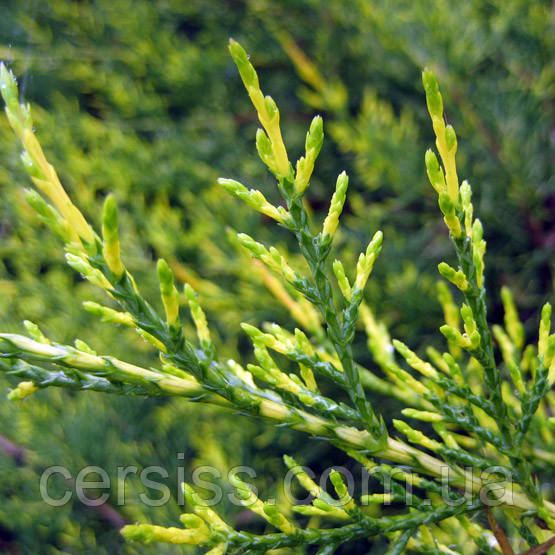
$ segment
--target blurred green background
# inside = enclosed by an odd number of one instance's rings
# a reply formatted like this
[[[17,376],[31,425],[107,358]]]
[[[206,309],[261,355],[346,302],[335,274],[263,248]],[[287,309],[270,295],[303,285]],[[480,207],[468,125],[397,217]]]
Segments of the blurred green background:
[[[499,286],[510,285],[530,335],[536,325],[539,303],[552,297],[555,253],[555,186],[553,175],[554,36],[550,2],[517,0],[338,1],[120,0],[78,1],[3,0],[0,22],[0,55],[19,77],[23,98],[32,104],[38,137],[74,201],[97,226],[104,196],[113,191],[120,207],[124,260],[135,274],[147,299],[159,303],[153,259],[168,258],[180,281],[188,281],[198,290],[222,355],[249,359],[249,345],[238,324],[275,321],[292,329],[296,322],[266,287],[260,274],[237,248],[231,230],[241,231],[296,254],[290,238],[267,220],[225,194],[214,182],[218,176],[233,177],[277,200],[275,185],[255,153],[256,117],[226,48],[230,35],[245,46],[259,72],[264,92],[273,96],[281,110],[284,136],[293,160],[302,154],[306,129],[315,113],[323,114],[327,137],[307,198],[318,222],[326,213],[337,174],[344,169],[350,174],[350,192],[336,248],[349,269],[376,229],[384,230],[384,248],[369,285],[367,300],[392,333],[414,347],[439,342],[436,331],[442,320],[436,297],[437,262],[453,258],[432,188],[427,183],[422,156],[433,140],[419,74],[426,64],[437,72],[448,118],[459,134],[459,174],[473,185],[476,211],[483,223],[488,247],[486,276],[491,320],[500,319]],[[111,515],[85,507],[76,500],[58,510],[39,501],[39,475],[48,465],[66,465],[74,475],[85,465],[99,465],[115,480],[118,465],[162,465],[170,472],[169,484],[175,494],[177,465],[185,466],[185,478],[198,464],[212,464],[224,471],[240,463],[256,468],[259,488],[269,496],[284,468],[279,457],[286,452],[315,469],[344,461],[341,454],[291,431],[274,429],[241,416],[173,400],[121,398],[43,390],[22,403],[0,402],[0,551],[11,553],[132,553],[116,532],[122,521],[173,525],[182,509],[174,502],[152,509],[137,500],[143,486],[129,479],[126,504]],[[81,280],[65,264],[59,242],[43,228],[23,199],[22,186],[30,185],[19,160],[19,147],[3,116],[0,121],[0,321],[2,331],[22,333],[22,319],[36,321],[53,341],[72,342],[77,336],[103,355],[109,353],[142,365],[155,364],[155,354],[130,331],[102,324],[81,309],[81,300],[105,301],[102,294]],[[362,333],[354,345],[359,361],[374,369]],[[393,401],[373,400],[384,414],[398,409]],[[223,513],[249,526],[241,512],[224,505]],[[15,381],[1,379],[2,397]],[[158,545],[151,552],[173,552]]]

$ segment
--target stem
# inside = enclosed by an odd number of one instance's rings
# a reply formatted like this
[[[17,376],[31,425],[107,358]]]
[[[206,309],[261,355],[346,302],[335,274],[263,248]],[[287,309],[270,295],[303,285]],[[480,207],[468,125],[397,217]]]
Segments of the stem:
[[[498,426],[508,446],[513,444],[508,418],[507,409],[502,397],[500,375],[495,362],[492,336],[487,321],[487,308],[485,302],[485,289],[477,287],[476,270],[473,260],[472,243],[469,237],[464,236],[460,238],[452,238],[459,263],[468,281],[468,287],[463,293],[466,301],[472,311],[480,337],[480,344],[478,349],[472,353],[484,369],[485,380],[488,387]]]
[[[493,515],[492,511],[486,506],[485,512],[490,526],[504,555],[515,555],[514,551],[511,546],[504,531],[498,523]]]
[[[521,555],[542,555],[548,551],[555,543],[555,535],[547,541],[542,544],[536,546],[520,554]]]
[[[325,263],[330,247],[329,243],[325,245],[321,242],[319,236],[315,237],[310,231],[308,223],[308,216],[301,199],[285,194],[288,204],[292,221],[293,230],[297,238],[300,250],[309,265],[312,274],[314,287],[312,293],[327,325],[326,332],[336,352],[344,371],[344,386],[369,429],[376,438],[382,437],[385,431],[384,427],[373,411],[366,397],[353,357],[351,345],[354,331],[340,322],[337,315],[338,311],[333,300],[333,294],[329,276],[325,267]],[[292,186],[285,181],[281,185],[282,191],[286,191]]]
[[[295,534],[286,534],[282,533],[268,534],[262,536],[238,532],[230,537],[230,546],[239,548],[243,550],[265,550],[292,547],[309,544],[342,543],[379,534],[386,534],[398,531],[412,530],[426,524],[438,522],[455,515],[474,512],[480,509],[481,502],[475,502],[456,507],[443,505],[428,513],[418,513],[414,515],[403,515],[399,517],[385,517],[377,519],[363,518],[360,522],[333,529],[302,529],[296,530]]]
[[[247,398],[238,399],[240,390],[246,397],[246,391],[235,388],[233,403],[208,388],[191,380],[161,374],[112,359],[108,366],[105,358],[96,356],[80,357],[80,364],[87,362],[97,364],[95,368],[73,367],[70,361],[63,361],[64,352],[61,346],[48,345],[50,355],[29,354],[35,343],[27,338],[3,335],[3,339],[15,346],[19,345],[28,352],[15,351],[8,354],[13,360],[11,365],[4,364],[4,370],[32,380],[39,386],[54,385],[76,389],[98,389],[108,392],[124,394],[131,388],[142,394],[159,395],[168,394],[236,409],[240,407],[244,412],[328,440],[343,450],[353,449],[363,453],[373,452],[377,456],[402,465],[409,465],[421,472],[436,477],[443,478],[448,467],[446,463],[404,443],[388,437],[377,451],[375,438],[368,431],[342,425],[327,419],[290,406],[281,400],[264,396],[264,392],[255,389]],[[523,510],[537,510],[537,505],[528,496],[514,492],[515,485],[511,482],[502,484],[506,492],[500,500],[504,504]],[[483,481],[472,473],[459,469],[459,474],[452,479],[453,486],[465,489],[469,486],[472,492],[479,493],[485,485]],[[544,506],[549,513],[555,516],[555,505],[544,500]],[[45,365],[52,364],[52,370],[33,364],[38,360]],[[107,374],[107,368],[113,369],[114,375]],[[96,376],[91,372],[99,372],[105,376]],[[117,380],[114,384],[104,375]],[[24,360],[30,358],[30,363]]]

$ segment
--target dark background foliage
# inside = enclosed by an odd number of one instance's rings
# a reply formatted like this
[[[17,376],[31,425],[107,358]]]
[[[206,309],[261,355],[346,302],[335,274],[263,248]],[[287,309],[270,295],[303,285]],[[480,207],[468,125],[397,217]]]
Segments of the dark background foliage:
[[[440,81],[448,117],[459,133],[459,174],[470,181],[488,245],[486,278],[491,318],[500,320],[499,286],[511,286],[530,334],[535,327],[540,303],[553,295],[555,239],[555,186],[553,180],[553,39],[550,2],[519,1],[317,1],[113,0],[77,1],[4,1],[0,23],[0,55],[19,76],[24,100],[31,102],[39,139],[77,205],[98,225],[101,203],[107,192],[114,192],[120,207],[125,260],[151,301],[158,302],[152,261],[161,255],[170,261],[180,281],[190,281],[199,292],[223,355],[249,358],[249,348],[238,323],[276,321],[291,328],[295,324],[233,242],[230,228],[294,251],[286,234],[221,191],[214,182],[219,175],[236,178],[277,200],[274,184],[256,157],[253,139],[258,124],[225,45],[231,35],[250,51],[265,92],[273,96],[281,110],[284,134],[293,159],[301,154],[307,125],[315,113],[324,114],[327,137],[308,197],[317,222],[325,215],[337,173],[346,168],[351,177],[348,203],[336,247],[349,268],[376,229],[383,229],[386,243],[369,285],[368,301],[396,335],[415,348],[436,342],[442,312],[435,298],[436,264],[452,256],[423,164],[424,151],[433,141],[419,75],[426,64],[434,68]],[[315,469],[343,461],[340,454],[290,431],[269,429],[257,422],[184,402],[118,398],[44,390],[23,403],[0,402],[0,550],[29,553],[90,552],[131,552],[117,534],[118,519],[173,524],[181,511],[175,502],[156,509],[139,503],[140,484],[129,482],[128,503],[111,516],[74,502],[58,510],[41,504],[37,488],[41,470],[53,464],[68,466],[74,476],[85,464],[105,467],[115,484],[118,465],[162,465],[168,469],[173,494],[178,464],[186,466],[186,476],[198,464],[212,464],[224,470],[245,463],[258,470],[258,488],[270,493],[283,469],[279,459],[285,451]],[[34,320],[53,341],[71,342],[78,336],[97,350],[145,365],[156,362],[151,349],[130,332],[102,324],[80,309],[81,300],[105,301],[100,293],[74,275],[65,265],[59,243],[40,224],[23,200],[21,186],[28,184],[11,131],[4,118],[0,122],[0,320],[3,331],[21,332],[22,319]],[[322,73],[323,85],[306,84],[288,55],[287,40],[293,40]],[[362,333],[355,346],[360,361],[373,368]],[[373,400],[384,413],[399,410],[390,400]],[[110,502],[115,506],[118,494],[113,487]],[[2,381],[4,392],[15,383]]]

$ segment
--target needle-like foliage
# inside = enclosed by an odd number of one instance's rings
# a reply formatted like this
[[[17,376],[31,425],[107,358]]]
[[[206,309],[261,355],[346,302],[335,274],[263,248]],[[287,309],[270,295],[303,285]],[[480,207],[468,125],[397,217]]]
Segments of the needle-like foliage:
[[[425,165],[456,254],[457,268],[442,262],[437,269],[446,281],[438,287],[447,322],[440,330],[446,341],[446,353],[429,348],[427,361],[400,340],[392,339],[364,300],[364,290],[387,239],[378,229],[363,247],[355,268],[329,258],[350,182],[344,172],[338,176],[324,223],[313,222],[304,199],[325,136],[322,118],[315,116],[307,132],[304,154],[294,163],[285,145],[276,101],[262,92],[257,73],[243,48],[231,39],[229,49],[262,126],[255,139],[260,158],[274,176],[283,205],[274,205],[259,191],[227,178],[220,179],[221,188],[291,233],[306,264],[303,270],[283,252],[240,232],[236,240],[258,261],[277,292],[283,282],[304,300],[293,302],[303,329],[286,330],[273,323],[262,329],[246,323],[242,327],[252,343],[256,363],[245,366],[221,356],[211,337],[210,326],[192,285],[186,284],[184,294],[196,335],[188,334],[178,286],[169,263],[158,259],[157,270],[163,312],[158,312],[141,293],[139,285],[125,265],[125,245],[120,245],[116,202],[110,195],[105,201],[100,236],[70,199],[36,139],[29,105],[20,104],[15,77],[2,65],[0,69],[0,86],[10,124],[23,146],[22,161],[37,189],[26,194],[29,203],[64,243],[68,265],[107,294],[108,307],[90,301],[85,308],[107,322],[132,328],[159,353],[159,365],[147,369],[108,355],[99,355],[81,341],[70,347],[46,338],[36,326],[28,325],[29,336],[0,333],[1,370],[22,380],[9,396],[15,400],[30,396],[38,389],[53,386],[126,395],[168,396],[217,405],[295,429],[335,446],[364,467],[385,489],[357,498],[337,470],[330,473],[334,496],[322,489],[292,458],[285,456],[285,464],[312,498],[309,504],[266,503],[236,475],[231,481],[240,503],[264,520],[273,530],[260,535],[233,528],[206,504],[190,484],[182,487],[192,512],[181,515],[181,527],[165,527],[143,523],[126,526],[121,532],[130,541],[197,545],[211,553],[256,552],[316,545],[322,553],[332,553],[340,544],[380,536],[389,543],[389,553],[402,553],[407,549],[428,553],[452,553],[473,542],[476,552],[492,553],[514,549],[489,507],[494,506],[519,542],[541,553],[555,530],[555,505],[546,498],[534,475],[540,466],[554,461],[552,425],[555,337],[550,331],[551,305],[543,306],[537,341],[528,346],[509,289],[501,293],[505,311],[504,327],[488,325],[484,281],[486,243],[482,224],[475,216],[470,183],[459,181],[456,162],[457,138],[454,128],[445,123],[442,98],[434,73],[425,69],[422,78],[438,150],[425,153]],[[380,376],[358,364],[352,346],[358,323],[363,325]],[[380,414],[379,406],[370,402],[369,391],[405,402],[402,415]],[[393,503],[394,510],[378,516],[367,507]],[[289,373],[282,368],[285,359],[299,371]]]

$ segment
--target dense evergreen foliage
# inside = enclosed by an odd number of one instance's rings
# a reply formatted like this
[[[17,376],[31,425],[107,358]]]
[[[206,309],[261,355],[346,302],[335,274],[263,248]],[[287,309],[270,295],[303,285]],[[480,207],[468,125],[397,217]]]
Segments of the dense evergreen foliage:
[[[551,174],[549,133],[552,116],[553,75],[549,4],[511,1],[502,3],[400,2],[394,9],[389,2],[288,2],[112,2],[7,2],[0,28],[2,56],[21,80],[22,99],[31,103],[39,140],[74,202],[98,231],[101,227],[100,208],[107,193],[114,192],[119,209],[124,261],[149,301],[157,297],[158,284],[151,260],[166,258],[178,282],[187,282],[198,292],[220,358],[251,358],[250,344],[239,323],[273,321],[291,330],[296,325],[318,334],[306,305],[290,310],[299,293],[251,260],[233,232],[241,232],[279,248],[295,268],[302,267],[293,236],[270,224],[270,219],[226,195],[215,181],[220,174],[257,186],[274,205],[280,202],[275,185],[252,154],[257,121],[224,46],[231,35],[249,48],[263,84],[280,105],[283,134],[293,160],[303,154],[306,129],[315,113],[325,115],[327,136],[304,205],[317,222],[325,219],[336,176],[345,168],[350,175],[349,194],[334,247],[346,268],[354,268],[360,247],[382,228],[387,242],[365,292],[366,302],[392,333],[421,354],[428,345],[442,346],[441,336],[430,333],[444,321],[436,290],[437,264],[444,260],[456,266],[445,227],[437,215],[436,193],[430,188],[423,161],[425,148],[434,141],[418,74],[425,65],[433,68],[440,81],[448,120],[458,128],[458,173],[471,179],[476,213],[484,223],[488,252],[485,278],[491,322],[503,320],[501,285],[511,286],[530,342],[535,339],[541,304],[552,296],[555,193]],[[99,465],[115,477],[117,464],[163,465],[173,474],[180,463],[189,471],[203,462],[224,469],[245,462],[262,471],[256,486],[266,495],[277,485],[272,475],[283,470],[279,459],[285,451],[315,470],[346,462],[345,456],[329,445],[307,444],[301,433],[272,427],[215,409],[162,398],[131,398],[44,390],[25,402],[0,404],[5,456],[0,453],[0,545],[29,552],[64,550],[107,552],[136,549],[123,543],[117,531],[122,521],[175,525],[183,508],[173,503],[153,509],[136,502],[141,485],[130,483],[129,503],[110,516],[73,503],[59,510],[38,503],[38,479],[44,467],[62,463],[75,473],[84,465]],[[114,329],[81,308],[81,301],[105,302],[103,293],[67,269],[57,237],[45,231],[36,214],[23,200],[20,185],[28,181],[6,118],[0,122],[2,207],[2,331],[21,333],[24,318],[39,323],[47,336],[63,345],[78,337],[97,350],[146,367],[157,363],[152,349],[129,328]],[[356,361],[382,375],[361,325],[352,346]],[[400,401],[368,391],[370,401],[380,414],[399,413]],[[237,509],[229,505],[221,516],[237,519]],[[537,468],[549,480],[547,466]],[[327,396],[339,394],[331,384]]]

